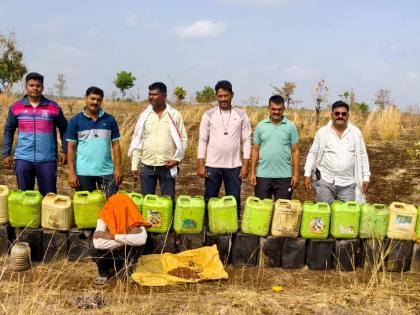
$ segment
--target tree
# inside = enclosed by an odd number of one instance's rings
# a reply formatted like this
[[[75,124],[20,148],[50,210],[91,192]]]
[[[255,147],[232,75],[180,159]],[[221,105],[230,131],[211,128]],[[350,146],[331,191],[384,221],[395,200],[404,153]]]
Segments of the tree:
[[[296,86],[297,85],[293,82],[285,81],[282,87],[280,87],[280,88],[273,85],[271,85],[276,92],[277,93],[281,95],[285,100],[287,108],[289,108],[289,105],[292,98],[291,97],[294,93]]]
[[[390,92],[389,90],[381,89],[377,91],[377,92],[375,95],[374,103],[380,110],[384,110],[389,104],[390,106]]]
[[[21,80],[26,72],[27,72],[27,68],[23,62],[23,52],[17,49],[16,44],[13,33],[6,37],[0,34],[0,83],[4,90],[8,91],[12,88],[13,84]]]
[[[181,103],[185,98],[187,94],[187,92],[184,88],[180,86],[176,86],[174,90],[173,95],[175,96],[176,100],[177,103]]]
[[[248,97],[248,98],[241,101],[245,106],[253,107],[258,106],[259,102],[259,98],[254,96],[252,96]]]
[[[320,114],[321,105],[327,102],[328,92],[328,88],[326,84],[325,80],[320,80],[316,85],[314,91],[314,95],[316,103],[315,109],[316,111],[316,127],[318,127],[319,126]]]
[[[57,81],[54,86],[55,86],[55,88],[59,97],[62,98],[64,97],[64,93],[67,88],[66,85],[66,81],[65,76],[63,73],[59,73],[57,76]]]
[[[365,113],[369,111],[369,105],[367,103],[363,102],[359,103],[356,103],[357,107],[360,111]]]
[[[199,103],[209,103],[217,99],[216,98],[215,92],[213,88],[209,86],[206,86],[202,89],[204,90],[198,91],[196,93],[196,101]]]
[[[115,86],[120,90],[123,100],[125,97],[126,91],[134,86],[134,82],[136,79],[132,74],[131,72],[123,71],[119,72],[118,72],[114,81]]]

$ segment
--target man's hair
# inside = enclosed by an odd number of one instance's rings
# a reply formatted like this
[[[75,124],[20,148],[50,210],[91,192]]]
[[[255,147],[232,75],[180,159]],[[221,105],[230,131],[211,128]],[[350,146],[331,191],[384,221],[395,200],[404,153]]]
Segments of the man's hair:
[[[269,100],[269,106],[272,103],[279,105],[283,105],[284,107],[284,99],[281,95],[275,94],[276,95],[272,95]]]
[[[232,84],[229,81],[225,80],[220,80],[222,81],[218,81],[215,86],[215,92],[217,93],[218,90],[221,89],[228,91],[232,94],[233,94]]]
[[[101,96],[101,98],[104,98],[104,91],[101,89],[97,87],[93,86],[89,87],[86,91],[86,94],[84,95],[89,96],[91,94],[93,94]]]
[[[39,81],[43,84],[44,83],[44,79],[43,75],[40,74],[35,72],[31,72],[26,75],[25,80],[26,84],[29,80],[34,80]]]
[[[153,83],[148,87],[149,91],[158,89],[160,93],[161,92],[162,92],[166,94],[167,92],[167,88],[165,84],[161,82],[156,82],[154,83]]]
[[[350,109],[348,104],[343,101],[337,101],[332,104],[332,111],[333,111],[337,108],[341,107],[345,107],[347,110],[348,112],[349,110]]]

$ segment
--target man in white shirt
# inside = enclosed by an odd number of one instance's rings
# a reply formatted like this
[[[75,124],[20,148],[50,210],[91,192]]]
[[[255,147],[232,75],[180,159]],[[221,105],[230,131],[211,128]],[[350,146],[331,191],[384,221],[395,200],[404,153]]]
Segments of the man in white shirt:
[[[315,189],[318,202],[326,202],[331,203],[335,200],[346,201],[357,201],[361,203],[365,202],[365,195],[368,191],[370,175],[369,162],[365,144],[360,130],[348,121],[349,117],[349,105],[342,101],[337,101],[332,106],[331,120],[328,124],[317,131],[314,141],[309,151],[305,166],[305,186],[307,190]],[[316,181],[312,185],[312,178]]]

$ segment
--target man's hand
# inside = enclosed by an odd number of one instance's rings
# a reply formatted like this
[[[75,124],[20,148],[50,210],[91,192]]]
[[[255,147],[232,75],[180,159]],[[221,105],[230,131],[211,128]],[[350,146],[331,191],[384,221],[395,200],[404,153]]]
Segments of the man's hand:
[[[140,170],[134,170],[132,171],[132,175],[134,179],[134,180],[138,181],[140,176]]]
[[[171,168],[179,164],[179,161],[175,160],[170,160],[166,162],[163,166],[170,169]]]
[[[312,184],[312,180],[311,177],[305,177],[304,179],[304,183],[306,190],[310,191],[313,190]]]
[[[197,174],[200,178],[204,178],[207,177],[207,171],[204,165],[198,165],[197,170]]]
[[[245,180],[248,176],[248,165],[246,164],[247,165],[242,165],[240,172],[240,176],[242,180]]]
[[[294,175],[291,180],[291,188],[294,189],[298,186],[299,182],[299,175]]]
[[[58,160],[58,164],[61,166],[63,166],[67,164],[67,155],[64,153],[59,153]]]
[[[250,181],[251,185],[256,186],[257,181],[256,180],[256,175],[255,173],[251,173],[250,176]]]
[[[75,189],[77,189],[79,186],[79,182],[77,176],[74,174],[69,174],[68,178],[68,182],[71,187]]]
[[[116,184],[116,185],[120,185],[123,179],[123,177],[121,173],[121,169],[119,167],[115,167],[114,173],[114,177]]]
[[[98,238],[104,239],[113,240],[115,239],[114,235],[108,232],[100,231],[98,231],[94,233],[93,238],[97,239]]]
[[[362,188],[364,193],[366,194],[368,192],[369,186],[369,182],[365,181],[363,181],[362,184]]]
[[[3,164],[5,168],[10,168],[8,169],[12,168],[13,164],[14,160],[13,162],[13,158],[12,156],[8,156],[3,159]]]

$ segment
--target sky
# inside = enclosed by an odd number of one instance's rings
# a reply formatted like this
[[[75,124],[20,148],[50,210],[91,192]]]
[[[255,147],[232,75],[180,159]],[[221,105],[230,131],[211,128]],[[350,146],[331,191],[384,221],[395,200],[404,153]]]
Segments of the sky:
[[[372,108],[375,95],[379,89],[391,90],[391,100],[402,107],[420,106],[420,2],[415,0],[195,0],[159,0],[147,1],[125,0],[100,0],[46,1],[0,0],[0,33],[14,32],[18,47],[24,52],[24,60],[29,70],[44,73],[46,91],[52,89],[59,73],[63,73],[67,81],[67,95],[82,96],[88,86],[94,85],[103,88],[107,97],[117,90],[113,83],[117,72],[123,70],[132,72],[137,79],[134,88],[127,94],[146,98],[148,85],[158,80],[166,83],[171,95],[175,86],[182,86],[188,91],[187,101],[206,85],[214,86],[217,81],[224,79],[232,82],[235,93],[234,104],[245,104],[250,97],[258,98],[260,104],[265,106],[273,91],[272,85],[280,86],[286,81],[295,82],[297,87],[293,98],[300,101],[299,107],[311,107],[314,103],[314,87],[321,79],[325,80],[329,90],[328,102],[333,103],[344,91],[353,89],[359,102],[367,102]]]

